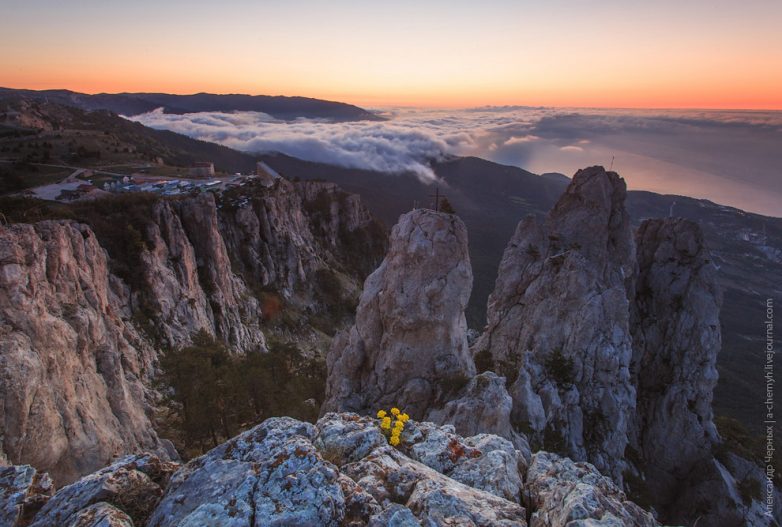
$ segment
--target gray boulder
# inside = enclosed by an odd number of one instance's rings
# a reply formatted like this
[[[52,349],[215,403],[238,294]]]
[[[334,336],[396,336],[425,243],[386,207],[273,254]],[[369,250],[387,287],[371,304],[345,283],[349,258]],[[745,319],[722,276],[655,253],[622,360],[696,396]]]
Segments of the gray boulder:
[[[179,527],[212,524],[237,526],[292,525],[340,525],[345,516],[345,502],[336,468],[322,458],[311,444],[316,432],[312,425],[289,418],[272,418],[185,465],[174,475],[159,505],[149,520],[149,527]]]
[[[485,372],[471,378],[467,384],[455,397],[447,402],[441,407],[434,408],[427,414],[427,420],[437,423],[448,423],[454,426],[457,432],[465,437],[481,433],[493,434],[516,441],[521,439],[514,431],[510,421],[513,402],[505,387],[505,378],[497,376],[494,372]]]
[[[12,527],[27,525],[40,508],[49,500],[54,490],[52,482],[47,473],[40,473],[28,465],[21,466],[0,466],[0,525]]]
[[[654,527],[658,525],[652,515],[628,500],[624,492],[608,478],[600,474],[594,466],[588,463],[576,462],[545,451],[534,454],[527,475],[525,490],[525,496],[533,512],[529,527]]]
[[[405,456],[393,447],[380,447],[363,460],[343,466],[343,471],[369,492],[381,506],[388,507],[395,503],[403,503],[423,525],[454,525],[521,527],[526,526],[526,512],[522,506],[491,494],[465,485]]]
[[[111,465],[58,490],[34,518],[31,527],[48,527],[54,525],[67,525],[71,522],[86,521],[83,511],[96,504],[103,502],[122,510],[132,518],[135,523],[143,524],[157,504],[172,472],[178,465],[174,463],[164,462],[154,456],[146,454],[125,457]]]
[[[134,527],[133,520],[125,513],[119,509],[107,503],[99,502],[83,509],[71,517],[67,524],[67,527]]]

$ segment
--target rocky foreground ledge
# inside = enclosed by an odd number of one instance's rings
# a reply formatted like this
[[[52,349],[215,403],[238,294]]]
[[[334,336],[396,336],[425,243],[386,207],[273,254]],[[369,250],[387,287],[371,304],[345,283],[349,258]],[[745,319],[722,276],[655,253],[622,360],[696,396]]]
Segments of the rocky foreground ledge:
[[[495,435],[483,434],[465,438],[456,434],[451,425],[441,426],[426,422],[409,422],[398,448],[390,447],[376,420],[350,413],[328,413],[314,425],[285,417],[270,419],[184,465],[162,461],[152,454],[131,455],[54,492],[49,477],[28,466],[0,466],[0,526],[128,527],[263,526],[439,526],[444,525],[517,527],[656,526],[652,516],[628,500],[622,491],[588,463],[577,463],[547,452],[530,453]]]

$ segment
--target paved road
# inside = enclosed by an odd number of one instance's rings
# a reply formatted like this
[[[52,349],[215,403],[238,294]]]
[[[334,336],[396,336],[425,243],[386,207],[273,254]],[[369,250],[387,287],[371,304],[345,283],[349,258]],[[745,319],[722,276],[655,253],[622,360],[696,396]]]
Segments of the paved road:
[[[68,165],[64,165],[40,163],[27,163],[34,166],[40,166],[58,168],[68,169],[76,171],[77,170],[85,171],[90,170],[96,174],[103,174],[118,177],[126,176],[127,174],[112,172],[95,167],[79,167]],[[0,160],[0,163],[6,163],[8,164],[18,162],[18,160]],[[122,165],[113,165],[117,167]]]
[[[63,179],[56,183],[25,189],[25,192],[30,192],[38,198],[46,200],[56,200],[63,190],[75,190],[81,185],[87,182],[78,177],[87,171],[91,171],[95,174],[103,174],[121,178],[127,175],[94,168],[82,167],[77,167],[68,165],[64,165],[40,163],[29,163],[30,165],[57,168],[68,169],[74,171]],[[0,163],[10,164],[16,162],[15,160],[0,160]]]

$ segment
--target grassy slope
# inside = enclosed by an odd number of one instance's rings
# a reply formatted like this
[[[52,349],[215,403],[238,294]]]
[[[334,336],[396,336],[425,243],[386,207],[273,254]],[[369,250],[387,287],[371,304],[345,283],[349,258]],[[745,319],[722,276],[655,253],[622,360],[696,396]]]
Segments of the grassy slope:
[[[75,108],[21,98],[0,98],[0,159],[13,160],[34,163],[44,163],[94,167],[155,162],[159,158],[169,166],[187,166],[196,161],[207,160],[214,162],[217,169],[227,172],[248,172],[254,170],[256,156],[236,151],[217,144],[197,140],[171,132],[152,129],[105,111],[88,112]],[[22,120],[12,118],[14,111],[24,115]]]

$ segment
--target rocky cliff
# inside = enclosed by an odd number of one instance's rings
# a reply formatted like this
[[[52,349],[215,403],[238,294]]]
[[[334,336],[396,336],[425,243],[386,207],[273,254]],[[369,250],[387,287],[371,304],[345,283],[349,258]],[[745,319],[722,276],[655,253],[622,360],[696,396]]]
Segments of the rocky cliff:
[[[633,418],[632,437],[627,453],[641,481],[636,478],[629,484],[641,487],[648,500],[655,504],[661,516],[674,523],[693,524],[697,521],[714,526],[749,525],[768,525],[772,518],[764,512],[759,500],[765,479],[761,469],[747,460],[721,450],[719,437],[713,421],[712,400],[718,377],[716,368],[717,352],[721,347],[719,314],[722,298],[717,283],[716,271],[698,225],[688,220],[669,218],[643,221],[636,234],[638,271],[631,315],[634,341],[634,354],[631,369],[637,391],[637,411]],[[772,489],[772,496],[777,502],[771,511],[779,517],[779,493]]]
[[[257,299],[250,294],[243,279],[232,271],[231,263],[219,224],[214,197],[210,193],[178,202],[161,201],[154,206],[152,220],[146,226],[146,240],[151,249],[142,251],[140,257],[144,280],[136,292],[137,299],[147,305],[147,321],[155,336],[167,346],[175,347],[187,342],[194,333],[202,329],[224,341],[238,351],[255,351],[265,349],[264,337],[260,329],[260,311]]]
[[[494,292],[489,298],[487,327],[472,349],[480,369],[492,369],[507,377],[512,404],[511,417],[514,426],[529,433],[533,445],[563,453],[577,460],[589,460],[616,482],[632,490],[667,521],[690,525],[700,521],[709,525],[740,526],[742,518],[753,516],[753,525],[768,525],[771,520],[751,512],[759,506],[760,495],[739,497],[739,485],[758,489],[762,478],[751,476],[752,481],[736,476],[748,462],[736,457],[720,461],[713,454],[720,442],[712,418],[711,401],[717,379],[716,360],[720,345],[719,311],[722,297],[716,283],[716,272],[697,223],[678,219],[648,220],[639,227],[634,243],[624,205],[625,183],[614,173],[594,167],[577,172],[564,195],[542,222],[532,216],[521,221],[504,254]]]
[[[337,337],[327,357],[328,377],[326,401],[322,411],[345,410],[366,412],[383,406],[402,405],[416,418],[421,418],[457,384],[464,384],[475,372],[467,341],[467,330],[464,312],[470,293],[472,278],[465,225],[454,215],[419,209],[403,215],[392,231],[388,253],[378,269],[367,278],[357,311],[355,325]]]
[[[209,194],[175,200],[159,200],[137,215],[128,213],[128,225],[113,225],[108,229],[132,229],[131,247],[116,248],[104,229],[67,220],[0,226],[0,377],[0,419],[2,456],[15,463],[27,463],[50,473],[57,483],[67,482],[107,464],[114,456],[147,449],[164,458],[177,455],[166,443],[159,440],[148,418],[155,393],[149,389],[159,348],[186,346],[196,331],[203,330],[226,343],[236,353],[264,352],[266,331],[277,331],[266,320],[271,309],[300,313],[297,329],[300,334],[321,333],[310,320],[319,315],[336,329],[344,322],[330,312],[331,304],[349,303],[364,275],[360,269],[375,265],[386,238],[355,196],[343,194],[332,184],[307,182],[298,185],[281,179],[272,187],[255,185],[216,196]],[[312,276],[332,278],[327,289]],[[262,303],[270,294],[276,300],[268,310]],[[363,255],[357,260],[344,246],[353,247]]]
[[[2,318],[0,341],[0,421],[2,427],[2,452],[12,462],[24,462],[49,471],[56,481],[62,482],[105,465],[117,454],[151,449],[165,455],[147,415],[147,392],[142,381],[149,373],[155,352],[131,322],[130,292],[125,284],[109,273],[106,254],[88,227],[70,222],[47,221],[34,225],[15,225],[0,228],[0,311]]]
[[[384,526],[457,525],[481,527],[553,527],[598,525],[657,526],[652,516],[627,499],[624,493],[590,464],[574,462],[551,453],[520,450],[501,437],[485,434],[467,437],[455,434],[452,427],[409,421],[397,448],[389,445],[376,420],[348,413],[329,413],[314,425],[287,418],[272,418],[185,465],[168,464],[149,454],[129,456],[54,492],[45,476],[26,466],[0,467],[0,521],[10,526],[126,527],[130,526],[177,527],[210,525],[233,526]]]
[[[646,220],[637,231],[637,256],[638,270],[635,299],[632,312],[634,343],[632,371],[637,392],[637,409],[633,423],[635,455],[644,468],[645,478],[656,503],[673,503],[693,467],[711,458],[714,445],[718,440],[711,409],[712,395],[717,382],[716,358],[720,345],[719,315],[721,295],[716,283],[716,268],[712,265],[699,227],[686,219]]]
[[[513,419],[517,425],[532,432],[534,438],[546,448],[564,452],[576,459],[588,460],[620,482],[624,470],[623,457],[628,440],[629,421],[635,407],[635,391],[629,371],[632,349],[629,314],[634,268],[634,245],[628,217],[624,209],[625,183],[615,174],[595,167],[579,171],[558,203],[542,222],[531,216],[520,223],[503,256],[495,289],[489,299],[487,328],[473,348],[479,363],[504,375],[508,380],[513,401]]]
[[[312,182],[294,183],[280,179],[272,186],[255,185],[226,192],[216,198],[210,193],[182,200],[160,201],[153,209],[153,220],[146,225],[146,243],[152,249],[142,253],[145,278],[138,289],[140,301],[153,303],[149,321],[167,346],[177,346],[188,341],[195,331],[205,328],[238,351],[263,350],[264,338],[260,328],[261,319],[274,315],[270,311],[285,307],[303,316],[300,333],[306,329],[308,315],[329,312],[339,315],[340,301],[350,302],[350,297],[356,295],[361,281],[377,264],[385,248],[385,233],[355,195],[346,194],[333,184]],[[275,302],[265,310],[257,301],[270,298]],[[331,320],[338,326],[338,315]]]

